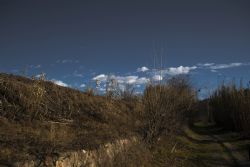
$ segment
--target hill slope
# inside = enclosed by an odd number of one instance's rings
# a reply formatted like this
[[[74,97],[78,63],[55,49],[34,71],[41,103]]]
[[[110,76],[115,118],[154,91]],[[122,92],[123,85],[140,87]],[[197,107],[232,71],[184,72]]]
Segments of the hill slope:
[[[89,150],[98,148],[102,144],[124,138],[128,138],[132,136],[136,136],[137,129],[135,123],[139,124],[136,120],[135,112],[131,112],[131,108],[141,108],[139,107],[131,107],[133,104],[120,100],[114,100],[99,96],[95,96],[76,90],[56,85],[48,81],[33,80],[23,77],[0,73],[0,153],[0,164],[10,165],[14,162],[30,159],[32,157],[38,159],[48,154],[60,152],[84,149]]]

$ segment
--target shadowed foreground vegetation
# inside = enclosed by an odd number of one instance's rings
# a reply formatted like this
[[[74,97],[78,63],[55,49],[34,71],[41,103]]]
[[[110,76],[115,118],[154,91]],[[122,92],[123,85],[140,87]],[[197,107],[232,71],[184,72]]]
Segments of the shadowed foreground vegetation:
[[[244,88],[241,83],[241,87],[237,87],[234,83],[230,85],[224,85],[224,84],[217,89],[212,95],[210,98],[210,102],[211,110],[214,120],[218,126],[220,126],[224,128],[225,129],[240,132],[242,135],[242,137],[250,138],[250,89],[248,88]]]
[[[51,82],[34,79],[32,80],[24,77],[5,74],[0,74],[0,96],[1,104],[0,119],[1,123],[0,130],[0,144],[1,148],[0,157],[0,164],[11,165],[15,162],[33,159],[38,159],[40,165],[46,165],[45,160],[48,155],[57,155],[61,152],[83,150],[96,150],[103,145],[124,139],[137,138],[137,143],[124,152],[115,155],[113,166],[139,166],[153,166],[157,161],[157,155],[153,153],[158,151],[159,147],[154,147],[163,142],[168,151],[171,156],[165,157],[163,165],[170,164],[175,165],[183,162],[175,160],[174,152],[170,149],[180,147],[174,141],[174,136],[181,132],[181,128],[186,122],[184,115],[188,115],[195,100],[195,95],[185,79],[176,79],[163,85],[148,86],[145,91],[145,96],[139,97],[133,96],[126,92],[119,98],[114,98],[107,96],[97,96],[90,92],[82,92],[72,89],[58,86]],[[99,166],[105,166],[104,163]]]
[[[201,131],[194,126],[190,129],[187,125],[194,125],[195,115],[199,115],[197,111],[198,102],[195,91],[190,85],[187,78],[182,76],[170,79],[166,83],[158,85],[151,84],[147,86],[142,96],[135,96],[130,92],[123,92],[118,96],[112,97],[113,92],[108,92],[108,96],[102,96],[94,95],[94,91],[81,92],[81,91],[59,86],[49,81],[28,78],[6,74],[0,74],[0,166],[26,166],[19,163],[27,161],[34,163],[29,166],[64,166],[59,163],[63,162],[65,166],[125,166],[131,167],[144,166],[183,166],[187,167],[204,166],[204,158],[211,158],[212,154],[209,154],[210,146],[207,146],[207,151],[199,147],[205,147],[199,141],[195,140],[195,136],[203,135],[204,141],[208,139],[212,143],[211,147],[218,146],[213,144],[217,139],[207,138],[208,129],[203,133],[204,127]],[[210,100],[214,110],[219,98],[216,93]],[[65,165],[65,159],[69,159],[73,157],[74,163]],[[214,113],[214,120],[218,119],[216,113]],[[244,149],[247,142],[241,145]],[[223,127],[224,123],[217,123]],[[201,152],[206,153],[201,155]]]

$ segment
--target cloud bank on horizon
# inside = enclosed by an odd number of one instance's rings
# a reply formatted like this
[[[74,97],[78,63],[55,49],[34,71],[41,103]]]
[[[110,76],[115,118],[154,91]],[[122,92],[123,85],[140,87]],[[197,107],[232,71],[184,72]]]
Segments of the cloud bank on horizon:
[[[250,64],[250,63],[243,63],[235,62],[233,63],[225,64],[205,63],[198,63],[197,65],[189,66],[185,66],[171,67],[163,69],[149,69],[149,68],[145,66],[137,68],[136,72],[144,73],[144,77],[140,77],[136,75],[121,76],[102,74],[97,75],[91,79],[95,82],[97,80],[101,82],[105,82],[109,79],[107,78],[112,78],[116,80],[120,84],[126,84],[143,85],[147,84],[152,81],[159,81],[163,80],[167,78],[171,78],[172,76],[181,75],[187,75],[192,74],[193,71],[200,69],[204,69],[209,70],[212,72],[218,72],[218,69],[219,70],[238,67],[245,66],[249,66]]]
[[[190,66],[185,66],[181,65],[176,67],[172,67],[160,69],[151,69],[145,66],[139,67],[131,74],[133,75],[119,74],[118,76],[117,72],[113,74],[101,73],[97,74],[92,72],[92,76],[82,72],[78,69],[75,69],[72,73],[67,75],[64,79],[54,79],[58,77],[54,77],[49,80],[56,84],[60,86],[67,87],[74,87],[78,89],[85,89],[90,82],[92,82],[92,87],[98,79],[102,84],[98,91],[104,92],[107,80],[115,79],[123,90],[126,84],[134,85],[136,88],[142,92],[144,87],[151,82],[158,82],[172,77],[178,75],[194,75],[203,72],[201,70],[206,70],[217,74],[220,70],[240,67],[245,66],[250,66],[250,62],[242,63],[244,62],[236,62],[220,64],[212,63],[208,62],[206,63],[198,63],[194,65]],[[80,62],[77,60],[59,60],[55,63],[59,65],[75,64],[79,66]],[[71,81],[65,81],[68,77],[81,79],[84,82],[78,82],[73,84]],[[28,68],[35,70],[41,69],[44,67],[40,65],[29,65]]]

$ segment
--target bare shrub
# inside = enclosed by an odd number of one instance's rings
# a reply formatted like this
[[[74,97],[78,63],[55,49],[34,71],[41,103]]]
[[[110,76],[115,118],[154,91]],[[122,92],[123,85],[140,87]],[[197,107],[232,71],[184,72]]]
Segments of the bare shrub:
[[[145,123],[145,130],[144,128],[145,136],[146,142],[153,143],[162,133],[166,133],[168,135],[177,133],[180,129],[185,120],[185,116],[187,116],[192,106],[196,99],[195,93],[188,82],[188,79],[182,76],[170,79],[167,83],[158,85],[148,85],[144,92],[143,101],[145,109],[144,117]]]
[[[43,84],[44,80],[40,79],[39,80],[35,81],[33,85],[30,90],[32,94],[31,98],[33,98],[31,105],[32,110],[35,111],[33,115],[33,117],[37,117],[36,116],[39,112],[40,111],[41,111],[40,107],[45,108],[47,107],[41,106],[41,104],[42,102],[46,92],[45,88]]]

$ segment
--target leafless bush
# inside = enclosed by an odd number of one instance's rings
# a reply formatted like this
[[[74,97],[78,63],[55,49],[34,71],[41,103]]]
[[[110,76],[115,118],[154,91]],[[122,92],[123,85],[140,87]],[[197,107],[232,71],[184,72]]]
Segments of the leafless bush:
[[[196,98],[195,94],[191,87],[186,78],[182,77],[178,77],[170,80],[167,83],[158,85],[150,85],[145,89],[144,94],[143,101],[145,109],[145,114],[144,112],[145,120],[145,138],[147,142],[152,143],[163,133],[166,133],[167,135],[174,134],[180,130],[181,126],[184,122],[185,118],[189,113],[193,103],[195,102]]]

